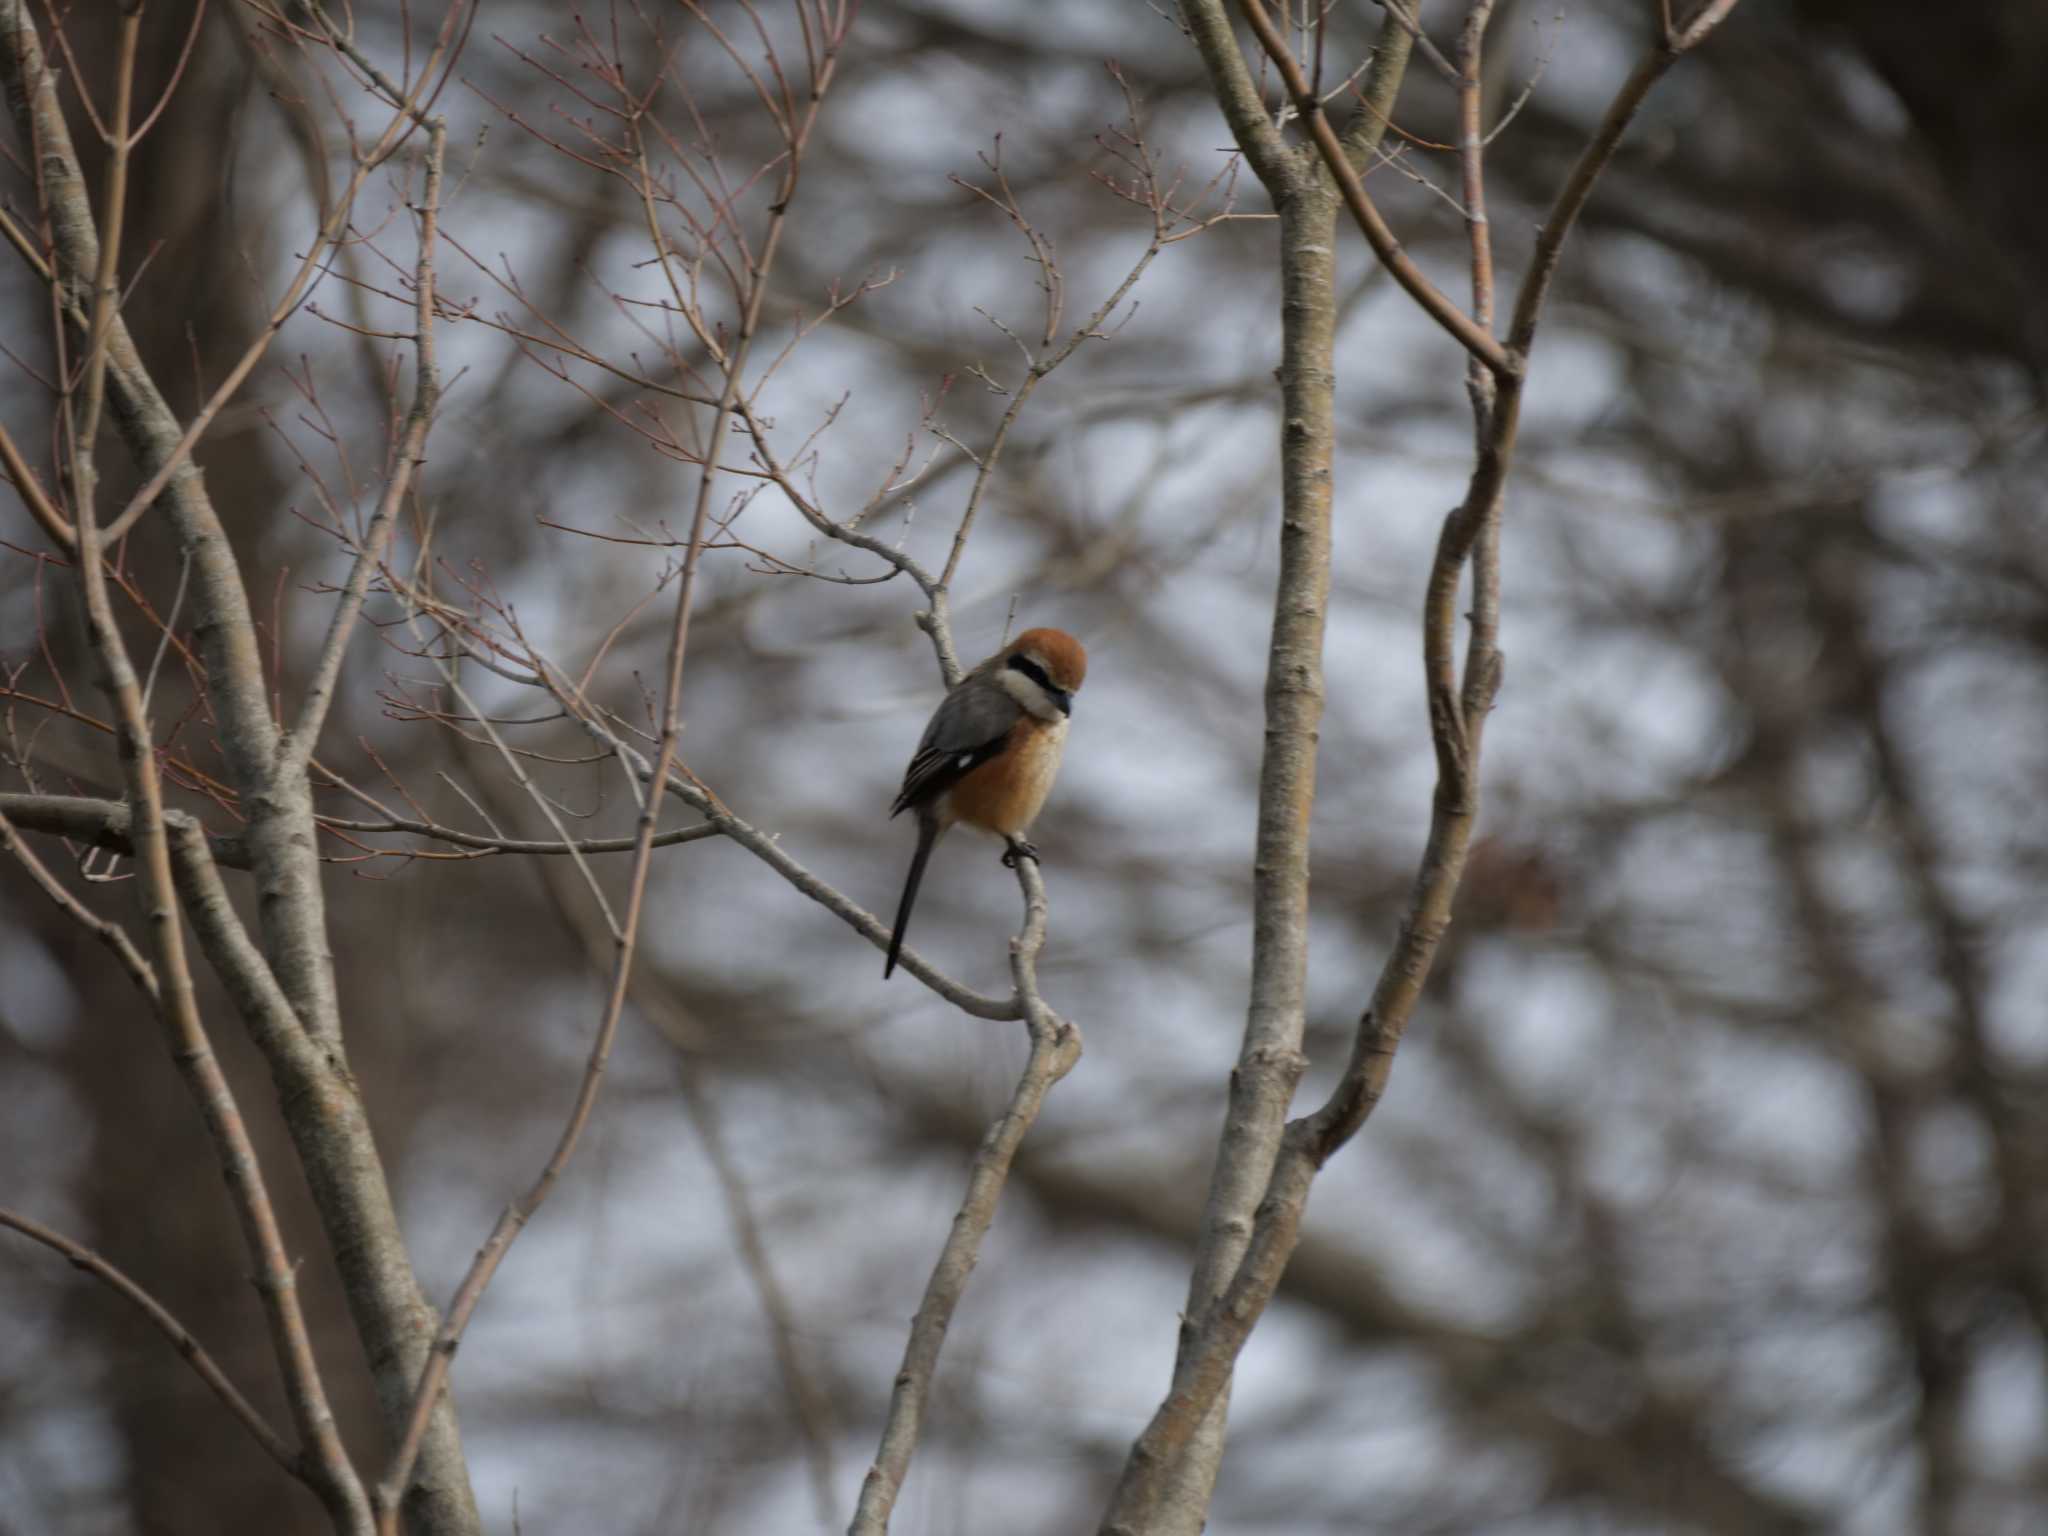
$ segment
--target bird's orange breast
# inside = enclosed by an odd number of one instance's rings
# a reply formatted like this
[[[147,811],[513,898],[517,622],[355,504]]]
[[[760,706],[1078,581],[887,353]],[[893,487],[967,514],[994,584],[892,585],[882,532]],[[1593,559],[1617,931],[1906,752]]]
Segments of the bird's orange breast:
[[[1067,721],[1045,722],[1026,714],[1012,729],[1006,749],[965,775],[948,793],[948,818],[1004,836],[1020,835],[1029,827],[1043,805],[1061,762]]]

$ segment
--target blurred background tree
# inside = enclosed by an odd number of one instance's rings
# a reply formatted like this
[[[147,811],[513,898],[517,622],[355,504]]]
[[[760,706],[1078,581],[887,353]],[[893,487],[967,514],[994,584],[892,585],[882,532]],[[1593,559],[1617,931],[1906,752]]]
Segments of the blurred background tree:
[[[2048,223],[2037,188],[2048,21],[2037,5],[1746,5],[1654,95],[1583,216],[1531,378],[1504,536],[1506,681],[1489,727],[1481,845],[1383,1110],[1320,1182],[1307,1235],[1241,1365],[1211,1531],[2032,1532],[2048,1521],[2048,1027],[2048,542],[2043,516]],[[949,1342],[899,1533],[1088,1528],[1166,1379],[1245,994],[1263,645],[1276,566],[1278,290],[1264,201],[1241,174],[1230,219],[1160,254],[1119,326],[1042,381],[991,479],[951,616],[968,659],[994,648],[1010,613],[1080,634],[1094,658],[1063,777],[1039,834],[1053,906],[1041,984],[1089,1043],[1031,1135]],[[485,1300],[454,1376],[489,1528],[797,1532],[844,1522],[968,1157],[1025,1059],[1021,1030],[977,1023],[904,979],[743,849],[716,839],[656,855],[641,979],[587,1146]],[[924,422],[986,445],[1020,365],[999,324],[1037,339],[1043,271],[986,189],[992,160],[1056,259],[1075,324],[1146,248],[1150,218],[1104,188],[1130,83],[1154,154],[1201,186],[1230,145],[1196,55],[1172,17],[1143,6],[868,3],[854,23],[768,296],[774,328],[888,274],[790,356],[773,430],[819,438],[820,496],[859,505]],[[496,1211],[548,1157],[604,993],[606,957],[556,859],[333,864],[326,883],[351,1054],[428,1295],[445,1301]],[[1461,360],[1342,227],[1335,564],[1316,842],[1307,1101],[1334,1076],[1413,877],[1434,773],[1415,658],[1420,586],[1470,457]],[[0,1198],[90,1242],[162,1297],[269,1413],[264,1330],[205,1138],[123,975],[12,863],[0,868]],[[688,769],[871,911],[892,902],[908,835],[882,816],[939,684],[906,582],[826,587],[775,565],[869,572],[763,496],[706,556],[685,696]],[[636,609],[679,552],[618,541],[686,535],[694,472],[650,440],[645,389],[484,324],[443,325],[444,399],[408,526],[565,660],[611,642],[606,703],[632,713],[659,681],[667,596]],[[313,1530],[325,1522],[168,1348],[105,1291],[22,1243],[0,1263],[0,1530],[75,1533]],[[123,315],[173,406],[189,413],[254,333],[316,221],[311,190],[347,164],[306,126],[323,99],[248,8],[216,5],[133,169]],[[198,452],[285,683],[300,689],[346,565],[321,498],[375,490],[402,363],[392,341],[414,184],[395,170],[367,190],[352,244]],[[642,202],[559,152],[587,113],[573,21],[511,0],[488,13],[436,107],[450,118],[442,298],[623,357],[653,286]],[[1488,77],[1492,225],[1510,265],[1658,12],[1642,0],[1502,3]],[[412,712],[434,681],[402,630],[354,647],[322,759],[454,822],[548,835],[488,749]],[[11,497],[0,618],[6,783],[118,796],[111,754],[33,699],[91,695],[75,600]],[[1369,184],[1411,251],[1454,292],[1463,256],[1451,96],[1418,65]],[[989,854],[948,846],[934,863],[916,938],[968,985],[1003,992],[1015,900]],[[377,1444],[372,1391],[296,1174],[272,1177],[347,1438]],[[927,435],[937,455],[874,531],[941,564],[974,465]],[[771,154],[749,86],[697,43],[678,60],[706,129],[739,158]],[[555,767],[548,787],[594,836],[630,831],[631,806],[602,764]],[[291,1167],[261,1058],[225,1024],[213,1033],[272,1164]],[[177,605],[179,546],[152,516],[124,558],[160,614]],[[0,410],[45,455],[48,356],[25,352]],[[142,28],[142,100],[173,77],[192,13],[164,6]],[[441,20],[362,5],[361,45],[393,66]],[[63,17],[81,80],[110,80],[115,22],[91,8]],[[15,336],[48,329],[41,281],[1,268]],[[1332,15],[1333,57],[1357,58],[1379,10]],[[35,207],[18,133],[10,210]],[[1421,11],[1448,47],[1461,7]]]

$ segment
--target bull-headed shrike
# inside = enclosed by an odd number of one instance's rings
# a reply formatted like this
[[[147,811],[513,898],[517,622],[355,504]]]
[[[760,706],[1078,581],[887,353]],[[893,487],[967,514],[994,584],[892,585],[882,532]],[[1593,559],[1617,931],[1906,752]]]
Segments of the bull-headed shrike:
[[[909,764],[890,815],[915,811],[919,836],[894,924],[884,972],[886,979],[896,965],[927,861],[940,836],[958,822],[1016,841],[1027,858],[1037,855],[1024,836],[1044,803],[1060,764],[1074,696],[1083,684],[1087,666],[1084,648],[1070,635],[1058,629],[1034,627],[968,672],[936,709]],[[1006,851],[1003,863],[1011,864],[1015,855]]]

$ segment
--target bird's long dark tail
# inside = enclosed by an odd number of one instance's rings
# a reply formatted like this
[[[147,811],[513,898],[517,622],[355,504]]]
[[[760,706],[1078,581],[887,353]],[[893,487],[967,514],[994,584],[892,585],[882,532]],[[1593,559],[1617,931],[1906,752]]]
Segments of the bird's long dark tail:
[[[885,964],[884,977],[888,978],[896,966],[903,944],[909,920],[930,854],[942,829],[938,821],[928,816],[920,816],[918,841],[909,869],[896,917]]]

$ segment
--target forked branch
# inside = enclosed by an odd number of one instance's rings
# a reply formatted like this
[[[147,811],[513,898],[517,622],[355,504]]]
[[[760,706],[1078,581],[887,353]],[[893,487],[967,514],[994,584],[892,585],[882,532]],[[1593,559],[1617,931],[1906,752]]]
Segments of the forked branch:
[[[1668,27],[1621,88],[1556,197],[1520,287],[1506,348],[1491,335],[1493,280],[1482,165],[1485,140],[1478,114],[1480,53],[1493,0],[1470,0],[1454,76],[1460,96],[1461,156],[1476,317],[1467,316],[1417,273],[1384,226],[1262,0],[1240,0],[1240,7],[1309,129],[1310,140],[1371,246],[1426,312],[1462,341],[1477,364],[1470,389],[1478,451],[1464,500],[1445,520],[1429,576],[1422,613],[1425,684],[1438,777],[1427,843],[1400,930],[1354,1036],[1345,1070],[1324,1105],[1287,1125],[1258,1203],[1249,1241],[1214,1306],[1188,1319],[1170,1391],[1134,1445],[1103,1523],[1103,1536],[1134,1536],[1156,1530],[1187,1449],[1212,1421],[1242,1347],[1273,1295],[1299,1236],[1314,1175],[1365,1122],[1381,1098],[1398,1045],[1446,930],[1477,817],[1480,741],[1504,671],[1497,643],[1500,592],[1499,526],[1530,345],[1568,232],[1652,84],[1733,9],[1733,0],[1711,0],[1683,27]],[[1457,599],[1468,563],[1473,571],[1471,632],[1461,674],[1457,661]],[[1243,115],[1233,83],[1242,72],[1210,61],[1212,77],[1234,125]],[[1167,1528],[1180,1530],[1202,1512],[1176,1506]],[[1190,1],[1190,13],[1213,12],[1211,0]],[[1413,21],[1390,5],[1390,17],[1409,27]]]

